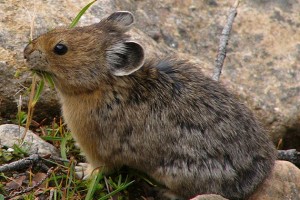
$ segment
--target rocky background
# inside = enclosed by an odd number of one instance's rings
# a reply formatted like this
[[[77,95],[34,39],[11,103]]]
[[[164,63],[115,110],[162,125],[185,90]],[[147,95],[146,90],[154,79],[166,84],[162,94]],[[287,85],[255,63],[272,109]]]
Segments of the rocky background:
[[[249,1],[242,1],[238,9],[238,14],[235,20],[229,43],[227,56],[220,81],[238,95],[242,101],[250,107],[270,131],[271,137],[276,145],[282,139],[280,147],[284,149],[295,148],[300,149],[300,8],[300,4],[298,0],[253,0]],[[172,54],[182,59],[188,59],[197,64],[208,76],[212,75],[221,30],[225,23],[230,6],[234,4],[234,0],[227,1],[205,0],[201,1],[195,0],[100,0],[81,18],[80,25],[85,25],[98,22],[101,18],[117,10],[127,10],[133,12],[136,17],[136,27],[132,32],[135,38],[145,46],[149,57],[161,57]],[[17,103],[21,94],[23,110],[26,110],[28,95],[28,87],[31,82],[31,73],[24,71],[26,67],[23,58],[23,50],[30,38],[30,28],[32,24],[32,16],[35,16],[33,36],[35,37],[58,26],[68,25],[76,15],[89,1],[68,0],[64,1],[51,0],[23,1],[14,0],[0,1],[0,114],[0,125],[14,120],[17,112]],[[54,91],[47,88],[35,109],[34,120],[39,121],[45,118],[50,122],[52,118],[60,116],[60,110]],[[21,72],[19,76],[15,76],[17,72]]]

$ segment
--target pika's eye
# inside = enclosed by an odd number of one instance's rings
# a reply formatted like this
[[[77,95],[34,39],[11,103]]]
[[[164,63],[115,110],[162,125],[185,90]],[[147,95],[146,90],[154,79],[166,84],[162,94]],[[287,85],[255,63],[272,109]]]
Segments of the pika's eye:
[[[67,53],[68,49],[66,45],[59,43],[54,47],[54,53],[58,54],[59,55],[65,55],[63,54]]]

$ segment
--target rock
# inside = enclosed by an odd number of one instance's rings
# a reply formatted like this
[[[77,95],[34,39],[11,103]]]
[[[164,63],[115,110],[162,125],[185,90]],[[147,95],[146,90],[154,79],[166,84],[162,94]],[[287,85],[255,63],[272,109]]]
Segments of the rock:
[[[276,161],[274,168],[271,174],[252,196],[251,196],[249,200],[296,200],[300,199],[300,170],[296,166],[291,163],[287,161]]]
[[[254,194],[252,194],[249,200],[300,200],[300,170],[293,164],[287,161],[281,161],[277,160],[271,173],[267,179],[264,182],[257,190]],[[210,195],[200,195],[190,200],[224,200],[226,199],[218,195],[208,194]]]
[[[190,199],[193,200],[229,200],[219,195],[211,194],[205,194],[207,195],[203,195],[195,196],[197,197]]]
[[[243,102],[251,108],[269,130],[275,144],[283,138],[281,147],[285,149],[292,148],[300,149],[300,65],[300,28],[299,15],[300,5],[297,0],[279,1],[264,0],[266,1],[244,1],[240,4],[229,43],[227,57],[225,61],[221,82],[237,94]],[[95,3],[82,18],[79,25],[85,25],[97,22],[106,15],[116,10],[130,10],[136,17],[136,28],[131,33],[145,46],[147,56],[156,57],[174,54],[181,58],[190,60],[198,65],[207,75],[211,76],[218,45],[218,39],[232,2],[211,0],[205,1],[191,1],[167,0],[154,2],[149,0],[140,1],[132,0],[102,0]],[[35,13],[34,37],[57,26],[68,25],[81,8],[85,6],[87,2],[46,0],[48,1],[9,1],[1,5],[0,13],[4,20],[0,20],[0,84],[4,86],[0,88],[0,124],[14,118],[17,108],[16,103],[19,98],[19,94],[24,94],[23,108],[27,108],[26,89],[30,84],[30,73],[22,73],[18,79],[13,77],[17,68],[24,68],[23,55],[23,50],[28,41],[30,34],[30,19],[29,15]],[[55,92],[49,89],[43,95],[35,110],[34,119],[39,120],[47,117],[52,121],[52,117],[61,115]]]
[[[45,141],[29,130],[26,134],[22,148],[26,150],[29,154],[40,153],[38,154],[45,155],[50,154],[55,156],[59,156],[60,155],[58,149],[49,143]],[[4,146],[11,147],[15,144],[19,144],[21,138],[25,130],[25,128],[20,126],[20,130],[18,125],[10,124],[2,124],[4,125],[0,125],[0,146]]]

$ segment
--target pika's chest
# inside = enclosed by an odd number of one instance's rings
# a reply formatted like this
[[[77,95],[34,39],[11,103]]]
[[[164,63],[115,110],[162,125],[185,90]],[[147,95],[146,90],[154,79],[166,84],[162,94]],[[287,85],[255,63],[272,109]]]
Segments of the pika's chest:
[[[118,134],[116,134],[124,129],[124,123],[128,123],[127,116],[124,115],[125,111],[119,106],[114,104],[109,101],[103,101],[103,99],[97,98],[93,98],[93,96],[88,98],[87,97],[83,98],[82,97],[62,98],[62,111],[64,119],[68,127],[71,131],[74,138],[79,144],[83,149],[85,145],[90,147],[87,148],[93,148],[90,146],[95,145],[98,149],[103,148],[108,150],[110,144],[118,145],[119,141]]]

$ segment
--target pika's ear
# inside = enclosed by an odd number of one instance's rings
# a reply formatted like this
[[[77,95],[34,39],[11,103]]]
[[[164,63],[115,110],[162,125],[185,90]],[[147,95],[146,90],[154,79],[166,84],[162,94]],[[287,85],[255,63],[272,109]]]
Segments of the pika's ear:
[[[113,23],[125,31],[128,31],[134,23],[135,21],[134,17],[132,13],[127,11],[119,11],[110,15],[106,20]]]
[[[144,63],[144,51],[143,47],[139,44],[135,42],[131,41],[126,41],[128,42],[119,43],[114,45],[110,48],[107,51],[107,58],[108,68],[111,73],[116,76],[123,76],[128,75],[136,71],[141,68]]]

